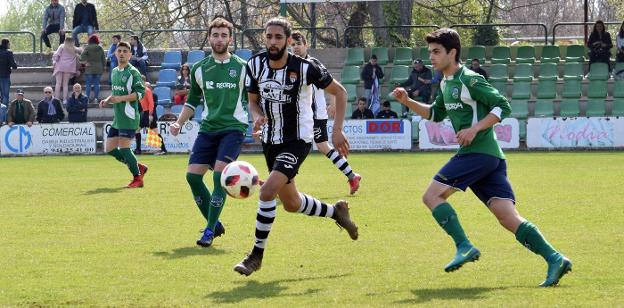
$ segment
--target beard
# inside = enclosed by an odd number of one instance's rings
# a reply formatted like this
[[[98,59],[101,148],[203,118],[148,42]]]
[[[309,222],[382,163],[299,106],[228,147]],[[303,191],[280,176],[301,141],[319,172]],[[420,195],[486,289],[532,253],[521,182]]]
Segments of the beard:
[[[269,59],[275,61],[280,60],[283,56],[286,51],[287,46],[285,46],[279,50],[276,54],[270,53],[272,52],[268,49],[267,51]]]
[[[228,50],[228,45],[225,45],[220,49],[215,45],[211,43],[210,45],[212,49],[212,52],[216,54],[225,54]]]

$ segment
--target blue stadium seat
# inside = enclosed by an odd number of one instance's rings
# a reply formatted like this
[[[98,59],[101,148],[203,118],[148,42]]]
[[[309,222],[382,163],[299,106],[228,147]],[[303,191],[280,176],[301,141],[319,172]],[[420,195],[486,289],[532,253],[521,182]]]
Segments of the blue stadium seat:
[[[171,99],[171,89],[168,87],[157,87],[153,89],[154,94],[158,95],[158,100],[157,105],[164,106],[170,106],[172,102]]]
[[[165,109],[164,106],[160,105],[157,105],[155,110],[156,114],[156,118],[159,119],[160,119],[160,117],[165,113]]]
[[[206,55],[204,51],[202,50],[192,50],[188,52],[187,57],[187,64],[192,67],[192,65],[202,60]]]
[[[250,59],[252,55],[253,54],[251,50],[247,49],[239,49],[235,51],[235,54],[246,61]]]
[[[171,113],[175,114],[177,116],[182,112],[184,105],[173,105],[171,108]]]
[[[156,86],[159,87],[168,87],[172,88],[176,85],[177,79],[177,74],[176,70],[172,69],[161,69],[159,72],[159,77]]]
[[[164,53],[164,58],[161,64],[161,68],[166,69],[172,69],[179,70],[182,63],[182,56],[181,51],[168,51]]]
[[[204,106],[200,105],[196,107],[194,115],[193,120],[197,122],[201,122],[203,120],[202,117],[203,107]]]

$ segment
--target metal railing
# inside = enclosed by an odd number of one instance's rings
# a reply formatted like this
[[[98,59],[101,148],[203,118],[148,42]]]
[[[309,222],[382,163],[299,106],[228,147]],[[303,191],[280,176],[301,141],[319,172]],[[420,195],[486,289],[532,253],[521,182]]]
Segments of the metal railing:
[[[488,24],[455,24],[450,26],[450,28],[466,28],[489,27],[505,27],[526,26],[535,26],[543,28],[544,32],[544,44],[548,46],[548,29],[546,25],[542,23],[492,23]]]
[[[123,29],[119,29],[117,30],[101,30],[95,31],[93,32],[98,34],[103,33],[113,33],[117,34],[122,33],[126,33],[130,35],[134,35],[134,32],[131,30]],[[39,44],[40,42],[40,53],[44,52],[43,51],[43,40],[40,36]],[[67,30],[66,28],[65,32],[65,36],[71,36],[72,34],[72,30]],[[33,48],[33,53],[35,52]]]
[[[36,40],[35,35],[33,32],[27,31],[0,31],[0,34],[16,35],[21,34],[27,34],[31,36],[32,40],[32,52],[35,53],[36,51]]]
[[[593,21],[591,22],[562,22],[556,23],[553,25],[552,32],[552,45],[555,45],[556,37],[556,30],[558,27],[567,26],[591,26],[596,23]],[[619,25],[623,22],[619,21],[605,21],[604,24],[607,25]]]
[[[370,29],[410,29],[429,28],[440,29],[441,27],[437,25],[396,25],[392,26],[349,26],[345,28],[344,35],[344,47],[349,47],[349,34],[348,36],[349,31],[357,30]]]
[[[207,29],[199,29],[195,28],[193,29],[147,29],[142,31],[140,35],[140,39],[142,43],[143,41],[144,36],[145,38],[146,33],[159,33],[157,34],[164,33],[185,32],[207,32]],[[234,44],[236,44],[236,36],[234,32],[233,35]]]
[[[294,27],[293,30],[306,30],[311,33],[312,38],[309,40],[312,48],[316,48],[316,38],[318,31],[330,31],[334,33],[335,37],[335,42],[336,48],[340,48],[340,40],[339,33],[337,29],[333,27]],[[246,34],[253,33],[263,32],[266,30],[263,28],[249,28],[244,30],[240,33],[241,39],[241,49],[244,48],[244,39]],[[235,48],[237,47],[235,44]]]

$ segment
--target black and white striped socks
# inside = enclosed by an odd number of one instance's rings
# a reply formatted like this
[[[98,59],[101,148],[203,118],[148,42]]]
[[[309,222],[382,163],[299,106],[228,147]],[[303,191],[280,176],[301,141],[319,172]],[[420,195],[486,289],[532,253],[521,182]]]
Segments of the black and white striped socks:
[[[301,201],[300,207],[297,212],[311,216],[328,217],[332,217],[334,213],[334,205],[328,205],[308,195],[301,193],[299,193]]]
[[[334,149],[331,149],[326,155],[326,157],[330,159],[335,166],[346,176],[350,179],[354,176],[354,174],[347,161],[347,160]]]

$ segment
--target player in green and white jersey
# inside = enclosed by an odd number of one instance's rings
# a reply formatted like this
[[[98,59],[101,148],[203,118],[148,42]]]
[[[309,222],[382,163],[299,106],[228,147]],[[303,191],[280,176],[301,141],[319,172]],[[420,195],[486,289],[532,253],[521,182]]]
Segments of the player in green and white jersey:
[[[214,238],[226,233],[224,227],[218,220],[226,199],[226,195],[220,183],[221,174],[225,166],[230,162],[235,161],[240,153],[241,147],[248,125],[248,115],[244,105],[247,105],[247,94],[244,87],[246,61],[229,53],[228,46],[232,41],[233,25],[229,22],[222,18],[217,18],[211,22],[208,30],[212,54],[194,65],[190,72],[191,88],[184,108],[177,121],[170,126],[171,133],[175,136],[179,133],[181,126],[192,117],[197,106],[203,104],[205,116],[202,121],[199,134],[194,144],[189,160],[186,177],[197,205],[207,222],[207,226],[197,244],[206,247],[211,245]],[[213,179],[214,187],[212,195],[203,181],[203,177],[208,170],[213,170]]]
[[[461,46],[459,34],[451,29],[441,29],[431,33],[426,37],[433,67],[443,73],[444,77],[441,83],[441,90],[432,106],[410,100],[404,88],[397,88],[392,93],[399,102],[413,110],[424,118],[439,122],[448,116],[456,133],[457,140],[460,145],[459,151],[434,177],[422,199],[438,223],[454,240],[457,250],[454,259],[445,267],[445,271],[450,272],[459,269],[463,264],[477,260],[480,256],[480,251],[469,241],[462,228],[456,213],[447,200],[454,192],[470,187],[473,192],[488,208],[496,217],[502,226],[515,234],[517,240],[523,245],[546,260],[548,267],[546,280],[539,285],[543,287],[555,286],[563,275],[570,271],[572,266],[571,261],[552,247],[540,232],[537,227],[522,217],[515,208],[515,197],[507,177],[505,157],[496,140],[493,129],[494,125],[510,115],[511,108],[507,100],[480,75],[460,64],[460,54]]]
[[[114,118],[112,125],[109,129],[105,146],[105,151],[119,161],[127,165],[133,176],[133,180],[126,186],[130,188],[144,187],[143,178],[148,169],[146,165],[139,163],[130,148],[140,121],[139,107],[139,102],[145,93],[145,88],[139,71],[128,62],[131,56],[131,48],[128,42],[119,42],[115,54],[118,60],[118,66],[111,72],[112,95],[100,101],[99,105],[101,109],[107,104],[113,104]]]

